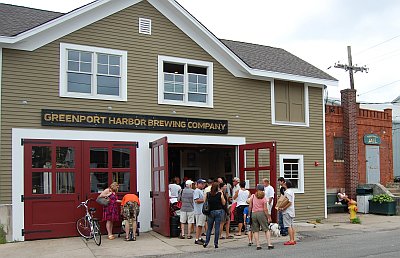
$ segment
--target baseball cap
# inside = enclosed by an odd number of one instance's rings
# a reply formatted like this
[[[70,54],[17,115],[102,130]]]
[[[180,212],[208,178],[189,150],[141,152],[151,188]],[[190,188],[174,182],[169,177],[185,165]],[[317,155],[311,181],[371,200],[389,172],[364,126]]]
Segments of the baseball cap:
[[[264,186],[260,184],[258,184],[256,189],[262,191],[264,191]]]
[[[207,182],[203,179],[198,179],[197,181],[198,185],[200,183],[205,183]]]
[[[194,182],[191,180],[186,180],[185,185],[192,185]]]

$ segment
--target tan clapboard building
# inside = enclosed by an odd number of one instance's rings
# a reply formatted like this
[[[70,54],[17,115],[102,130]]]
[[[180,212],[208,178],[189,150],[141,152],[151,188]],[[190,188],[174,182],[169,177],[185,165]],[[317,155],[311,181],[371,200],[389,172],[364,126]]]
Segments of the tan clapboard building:
[[[119,197],[128,192],[138,192],[142,203],[139,220],[142,231],[154,230],[168,236],[170,232],[168,182],[174,176],[193,179],[223,176],[230,180],[236,175],[247,181],[247,188],[252,189],[265,177],[270,177],[274,186],[277,177],[282,176],[292,180],[296,188],[296,220],[326,216],[325,198],[324,123],[323,89],[325,85],[337,85],[337,80],[303,60],[282,49],[241,42],[218,39],[174,0],[127,0],[121,1],[99,0],[65,14],[9,5],[0,4],[2,22],[0,26],[1,158],[0,187],[1,223],[5,225],[10,240],[25,240],[76,235],[75,222],[84,213],[76,206],[83,200],[94,198],[114,180],[120,184]],[[101,209],[94,201],[91,205],[98,208],[97,216],[101,218]]]

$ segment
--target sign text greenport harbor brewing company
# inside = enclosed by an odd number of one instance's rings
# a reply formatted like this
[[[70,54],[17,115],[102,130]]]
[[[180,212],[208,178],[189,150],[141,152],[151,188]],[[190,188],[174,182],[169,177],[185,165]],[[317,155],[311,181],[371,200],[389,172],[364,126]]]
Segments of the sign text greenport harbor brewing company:
[[[209,133],[228,134],[228,120],[218,120],[191,118],[176,117],[143,115],[131,114],[109,113],[91,112],[52,110],[42,109],[41,124],[44,126],[56,126],[79,127],[110,128],[123,129],[146,130],[168,131],[187,132]]]

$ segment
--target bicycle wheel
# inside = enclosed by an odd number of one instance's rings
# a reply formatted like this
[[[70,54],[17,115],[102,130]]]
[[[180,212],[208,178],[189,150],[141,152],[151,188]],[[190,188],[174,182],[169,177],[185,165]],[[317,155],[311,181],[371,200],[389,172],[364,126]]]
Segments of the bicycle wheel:
[[[92,221],[93,225],[93,237],[95,242],[99,247],[101,244],[101,235],[100,226],[98,222],[99,221]]]
[[[91,238],[91,231],[90,224],[86,218],[87,217],[83,217],[79,219],[78,219],[76,223],[76,228],[78,233],[83,237],[87,239]]]

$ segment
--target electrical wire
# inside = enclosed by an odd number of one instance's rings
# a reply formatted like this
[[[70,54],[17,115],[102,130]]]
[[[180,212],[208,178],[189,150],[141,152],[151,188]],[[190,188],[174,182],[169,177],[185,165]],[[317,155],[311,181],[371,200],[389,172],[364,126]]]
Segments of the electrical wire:
[[[365,95],[365,94],[369,93],[378,89],[380,89],[387,86],[391,85],[395,83],[400,82],[400,78],[399,80],[397,80],[387,84],[385,84],[376,88],[370,90],[363,93],[357,94],[357,96]]]
[[[384,44],[393,40],[399,37],[400,37],[400,35],[396,35],[398,36],[395,36],[389,39],[384,41],[372,46],[365,49],[361,51],[354,54],[354,56],[356,56],[366,52],[374,48]]]

